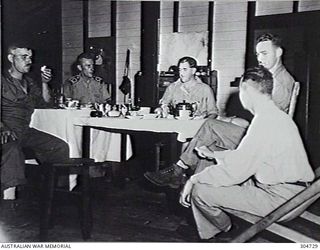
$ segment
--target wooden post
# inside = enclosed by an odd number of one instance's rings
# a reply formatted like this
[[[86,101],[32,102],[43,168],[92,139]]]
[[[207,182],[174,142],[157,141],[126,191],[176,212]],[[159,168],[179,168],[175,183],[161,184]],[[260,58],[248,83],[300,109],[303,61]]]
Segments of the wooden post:
[[[291,199],[272,212],[261,220],[259,221],[237,237],[231,242],[235,243],[240,243],[245,242],[254,236],[258,233],[262,231],[282,217],[300,205],[314,196],[320,193],[320,178],[310,186],[304,190],[299,193]]]

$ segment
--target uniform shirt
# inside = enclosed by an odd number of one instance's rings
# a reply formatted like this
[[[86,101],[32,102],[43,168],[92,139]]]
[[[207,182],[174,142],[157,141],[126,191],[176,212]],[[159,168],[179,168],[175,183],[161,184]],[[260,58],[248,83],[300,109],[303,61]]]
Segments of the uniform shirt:
[[[294,84],[295,80],[285,68],[282,64],[279,64],[273,71],[272,69],[274,84],[272,94],[272,98],[275,104],[282,110],[288,113],[291,98]],[[235,116],[243,118],[249,121],[251,121],[253,117],[251,113],[243,108],[241,103],[239,99],[239,94],[238,92],[232,93],[229,97],[226,108],[226,112],[228,116]]]
[[[180,81],[180,79],[173,83],[168,86],[161,100],[160,99],[160,104],[170,104],[175,105],[181,103],[185,100],[188,103],[197,103],[197,113],[202,114],[217,114],[218,112],[214,96],[213,91],[208,85],[204,83],[198,78],[196,78],[196,84],[189,90],[185,89],[185,84]]]
[[[208,183],[216,187],[225,186],[230,186],[242,183],[252,176],[261,183],[272,185],[282,183],[291,183],[299,181],[312,181],[314,178],[314,173],[310,165],[300,136],[297,128],[294,122],[288,115],[277,108],[273,102],[268,100],[261,111],[255,115],[245,137],[242,140],[236,150],[232,150],[215,152],[218,163],[207,168],[201,172],[190,177],[192,182]]]
[[[17,79],[12,77],[9,73],[5,73],[5,74],[1,76],[2,85],[1,98],[1,120],[5,127],[10,130],[14,131],[18,136],[26,130],[29,126],[32,114],[35,108],[45,107],[47,105],[42,97],[42,90],[35,82],[31,77],[24,76],[22,80]],[[21,87],[25,85],[25,89]]]
[[[272,72],[274,81],[274,85],[272,94],[272,98],[274,102],[279,108],[287,113],[288,113],[289,107],[290,102],[294,84],[295,80],[294,79],[285,68],[282,64],[279,64],[278,67],[273,70],[269,70]]]
[[[70,98],[78,100],[83,104],[86,103],[97,103],[95,102],[102,103],[104,102],[111,97],[108,91],[107,86],[104,82],[101,77],[94,76],[87,80],[80,74],[69,78],[64,85],[64,94],[66,98]]]

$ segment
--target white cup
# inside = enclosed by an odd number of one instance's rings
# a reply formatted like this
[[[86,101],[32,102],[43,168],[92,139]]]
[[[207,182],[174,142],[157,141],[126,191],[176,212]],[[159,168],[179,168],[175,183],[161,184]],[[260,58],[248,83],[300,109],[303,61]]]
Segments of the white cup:
[[[140,107],[139,112],[140,116],[141,115],[149,114],[151,109],[150,107]]]
[[[68,107],[71,108],[76,108],[79,103],[79,101],[77,100],[72,100],[68,102]]]

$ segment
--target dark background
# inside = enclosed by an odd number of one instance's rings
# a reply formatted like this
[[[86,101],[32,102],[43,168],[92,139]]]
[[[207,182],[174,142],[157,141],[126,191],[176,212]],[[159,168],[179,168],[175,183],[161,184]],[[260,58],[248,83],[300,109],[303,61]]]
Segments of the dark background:
[[[46,65],[52,69],[54,74],[53,87],[61,83],[62,59],[61,26],[61,1],[41,0],[26,0],[2,0],[1,17],[2,15],[2,55],[6,55],[7,46],[13,43],[25,44],[34,50],[33,59],[34,57],[34,65],[31,72],[37,77],[39,77],[40,69],[41,65]],[[2,56],[2,64],[6,67],[7,62],[6,57]]]

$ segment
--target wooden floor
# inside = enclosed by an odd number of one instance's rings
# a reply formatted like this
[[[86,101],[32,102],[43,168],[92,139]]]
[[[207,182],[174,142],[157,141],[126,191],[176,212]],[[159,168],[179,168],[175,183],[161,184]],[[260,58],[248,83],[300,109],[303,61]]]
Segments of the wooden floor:
[[[193,223],[191,211],[180,206],[175,201],[175,195],[166,195],[167,190],[155,189],[147,184],[142,178],[128,181],[124,188],[117,187],[105,177],[103,178],[93,178],[93,198],[94,224],[92,238],[88,241],[97,242],[200,242]],[[38,240],[39,207],[37,191],[28,186],[20,190],[18,200],[14,207],[3,202],[0,203],[0,242],[34,242]],[[82,242],[79,224],[78,210],[72,200],[61,197],[57,200],[54,227],[50,229],[48,242]],[[311,222],[300,222],[290,225],[320,239],[320,230]],[[269,233],[263,232],[253,239],[252,242],[287,242],[286,240]],[[233,216],[234,228],[229,235],[231,239],[249,226],[247,223]],[[319,202],[311,208],[315,213],[320,214],[320,206]]]

